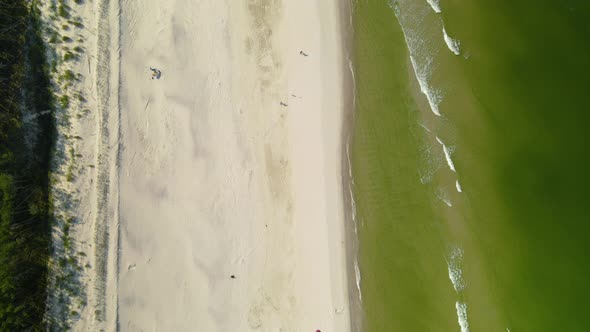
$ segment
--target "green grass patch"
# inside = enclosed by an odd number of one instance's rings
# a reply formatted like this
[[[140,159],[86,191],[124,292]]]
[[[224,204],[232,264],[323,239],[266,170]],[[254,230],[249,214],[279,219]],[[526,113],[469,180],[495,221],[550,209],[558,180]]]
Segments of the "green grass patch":
[[[77,58],[77,56],[73,53],[69,51],[67,51],[64,55],[63,57],[64,61],[69,61],[76,60]]]
[[[57,9],[58,14],[61,18],[65,19],[69,19],[71,17],[70,13],[70,9],[67,5],[63,4],[60,4]]]
[[[58,99],[60,107],[65,110],[66,109],[68,109],[70,105],[70,101],[68,96],[67,95],[63,95]]]

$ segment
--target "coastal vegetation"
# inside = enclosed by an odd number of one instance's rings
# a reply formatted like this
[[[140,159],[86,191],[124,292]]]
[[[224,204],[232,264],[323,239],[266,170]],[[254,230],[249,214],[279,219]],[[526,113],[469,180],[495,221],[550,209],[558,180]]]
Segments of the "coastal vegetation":
[[[45,57],[45,51],[41,37],[39,13],[29,1],[15,0],[0,0],[0,331],[44,330],[48,258],[50,238],[49,233],[49,221],[50,207],[48,195],[50,156],[53,139],[53,103]]]

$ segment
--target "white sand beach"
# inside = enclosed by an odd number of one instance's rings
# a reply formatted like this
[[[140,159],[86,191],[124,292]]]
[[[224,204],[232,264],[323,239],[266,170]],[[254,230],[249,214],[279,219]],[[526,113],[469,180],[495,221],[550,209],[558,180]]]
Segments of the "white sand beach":
[[[242,1],[149,0],[95,1],[95,11],[85,10],[80,14],[89,22],[97,22],[95,55],[88,56],[99,70],[85,79],[96,82],[96,106],[103,114],[95,151],[100,169],[95,174],[99,202],[87,214],[98,216],[91,222],[79,226],[79,233],[94,241],[94,247],[106,246],[103,258],[96,249],[94,268],[87,277],[88,305],[73,324],[76,329],[139,331],[349,331],[350,319],[342,180],[342,135],[343,107],[343,62],[340,3],[336,0],[254,0]],[[162,71],[160,79],[151,79],[150,66]],[[100,234],[102,222],[106,228],[102,241]]]

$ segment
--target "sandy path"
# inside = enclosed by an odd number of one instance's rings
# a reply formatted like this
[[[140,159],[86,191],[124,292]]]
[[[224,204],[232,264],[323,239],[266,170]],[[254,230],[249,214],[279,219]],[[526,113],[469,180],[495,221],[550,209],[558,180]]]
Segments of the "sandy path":
[[[343,331],[349,330],[348,296],[346,274],[341,179],[342,66],[337,1],[304,1],[250,0],[245,2],[177,0],[123,0],[121,4],[120,155],[119,188],[119,280],[108,288],[107,307],[116,309],[120,330],[199,331]],[[163,70],[161,80],[150,80],[149,65]],[[300,49],[310,54],[306,57],[299,55]]]

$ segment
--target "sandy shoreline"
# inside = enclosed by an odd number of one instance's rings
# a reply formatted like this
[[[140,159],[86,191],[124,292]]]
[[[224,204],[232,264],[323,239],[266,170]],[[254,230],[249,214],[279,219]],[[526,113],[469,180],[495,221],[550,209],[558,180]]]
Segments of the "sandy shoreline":
[[[97,22],[97,30],[87,42],[99,45],[89,48],[88,66],[98,68],[86,78],[96,86],[96,144],[89,153],[96,157],[98,170],[83,180],[90,183],[89,199],[98,201],[81,210],[93,221],[81,224],[76,231],[91,243],[93,267],[84,274],[88,304],[72,323],[75,329],[136,330],[261,331],[344,331],[351,330],[350,287],[356,287],[349,258],[357,248],[345,245],[352,240],[346,197],[348,171],[343,142],[351,115],[351,92],[345,35],[350,18],[347,8],[335,0],[318,4],[312,0],[294,2],[256,1],[241,3],[148,0],[144,1],[99,2],[78,12],[86,22]],[[163,71],[161,80],[150,80],[151,65]]]
[[[350,326],[350,332],[362,332],[363,318],[360,269],[358,259],[359,243],[356,205],[353,192],[354,184],[354,179],[352,174],[351,155],[350,149],[355,125],[356,89],[353,48],[353,1],[340,2],[340,28],[342,39],[342,47],[343,59],[342,68],[343,78],[342,82],[343,100],[343,109],[341,139],[342,187],[344,214],[346,245],[348,290],[349,294]]]

